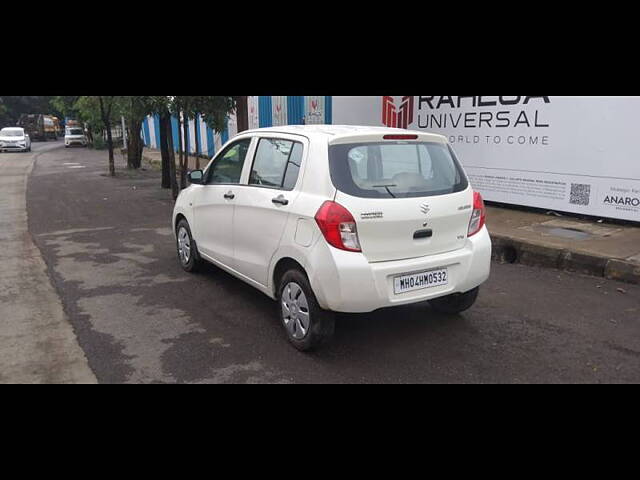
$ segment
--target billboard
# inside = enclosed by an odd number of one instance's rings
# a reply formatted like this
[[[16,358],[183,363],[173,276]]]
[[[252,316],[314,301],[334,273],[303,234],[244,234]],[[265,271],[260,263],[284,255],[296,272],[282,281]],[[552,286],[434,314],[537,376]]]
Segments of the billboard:
[[[347,97],[333,96],[333,124],[389,126],[438,133],[447,137],[468,174],[472,184],[487,200],[602,217],[640,221],[640,96],[407,96]]]

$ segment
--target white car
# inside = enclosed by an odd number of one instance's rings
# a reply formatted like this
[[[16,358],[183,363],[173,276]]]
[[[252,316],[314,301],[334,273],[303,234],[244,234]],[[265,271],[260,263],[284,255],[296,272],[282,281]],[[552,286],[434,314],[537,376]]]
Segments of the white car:
[[[20,127],[8,127],[0,130],[0,151],[16,151],[31,152],[31,140],[28,134]]]
[[[480,286],[490,275],[491,242],[485,223],[485,209],[481,195],[473,190],[445,136],[388,128],[324,125],[307,125],[250,130],[236,136],[215,156],[204,171],[198,170],[189,173],[191,185],[178,196],[172,218],[179,259],[185,271],[194,271],[204,259],[234,275],[280,303],[279,314],[290,341],[301,351],[311,350],[334,333],[334,312],[370,312],[381,308],[429,301],[433,309],[456,314],[473,306]]]
[[[67,148],[74,145],[87,146],[87,139],[82,128],[78,127],[68,127],[65,131],[65,148]]]

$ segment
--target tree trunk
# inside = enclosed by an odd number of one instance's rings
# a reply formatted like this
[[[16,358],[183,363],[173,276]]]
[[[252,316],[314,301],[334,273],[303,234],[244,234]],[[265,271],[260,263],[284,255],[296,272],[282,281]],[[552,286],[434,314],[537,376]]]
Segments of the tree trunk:
[[[98,96],[102,120],[107,133],[107,143],[109,155],[109,173],[112,177],[115,176],[115,167],[112,135],[110,121],[111,103],[106,111],[105,110],[104,102],[102,96]]]
[[[112,134],[110,125],[107,125],[107,143],[109,154],[109,172],[111,176],[115,176],[114,152]]]
[[[198,171],[200,168],[200,143],[199,134],[200,132],[198,119],[198,115],[196,115],[194,120],[195,146],[196,164],[195,166]]]
[[[186,177],[189,160],[188,135],[188,125],[189,119],[185,114],[183,121],[184,146],[185,152],[183,158],[183,162],[181,166],[180,177],[180,185],[181,189],[187,188],[187,179]]]
[[[178,132],[179,146],[178,151],[179,155],[178,164],[179,169],[181,169],[183,163],[184,149],[183,129],[182,124],[182,118],[179,112],[178,115]]]
[[[92,146],[94,145],[94,141],[93,132],[90,126],[87,126],[87,129],[86,129],[88,141]]]
[[[169,120],[166,125],[166,136],[168,145],[169,155],[169,173],[173,199],[176,200],[179,194],[179,190],[177,180],[176,170],[175,153],[175,149],[173,144],[172,127],[171,121],[169,116]]]
[[[141,167],[142,155],[142,149],[144,148],[144,144],[141,138],[140,133],[142,126],[142,121],[135,119],[128,119],[129,126],[127,129],[128,133],[127,137],[127,158],[128,168],[133,169],[138,169]]]
[[[162,164],[162,180],[161,187],[166,189],[171,188],[170,168],[169,161],[170,163],[169,143],[168,136],[172,136],[171,121],[169,113],[165,111],[160,114],[160,144]]]
[[[236,113],[238,133],[249,129],[248,106],[248,96],[240,96],[236,98]]]

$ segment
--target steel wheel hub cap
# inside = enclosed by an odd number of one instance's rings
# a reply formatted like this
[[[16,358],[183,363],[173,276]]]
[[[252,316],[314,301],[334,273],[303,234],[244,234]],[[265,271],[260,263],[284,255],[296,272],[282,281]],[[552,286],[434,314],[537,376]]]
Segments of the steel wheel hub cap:
[[[302,289],[298,284],[292,282],[287,284],[282,293],[282,300],[281,298],[283,321],[286,329],[290,336],[297,340],[301,340],[305,338],[308,332],[310,324],[310,317],[307,299]]]
[[[190,258],[190,242],[189,235],[187,231],[184,227],[181,227],[178,233],[178,249],[181,262],[185,265],[189,262]]]

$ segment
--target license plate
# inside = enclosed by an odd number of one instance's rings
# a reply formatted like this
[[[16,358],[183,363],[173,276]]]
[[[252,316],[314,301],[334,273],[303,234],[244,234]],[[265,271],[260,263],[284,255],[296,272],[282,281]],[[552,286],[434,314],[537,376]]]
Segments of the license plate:
[[[443,268],[419,273],[399,276],[394,278],[394,294],[400,294],[449,284],[448,283],[448,268]]]

